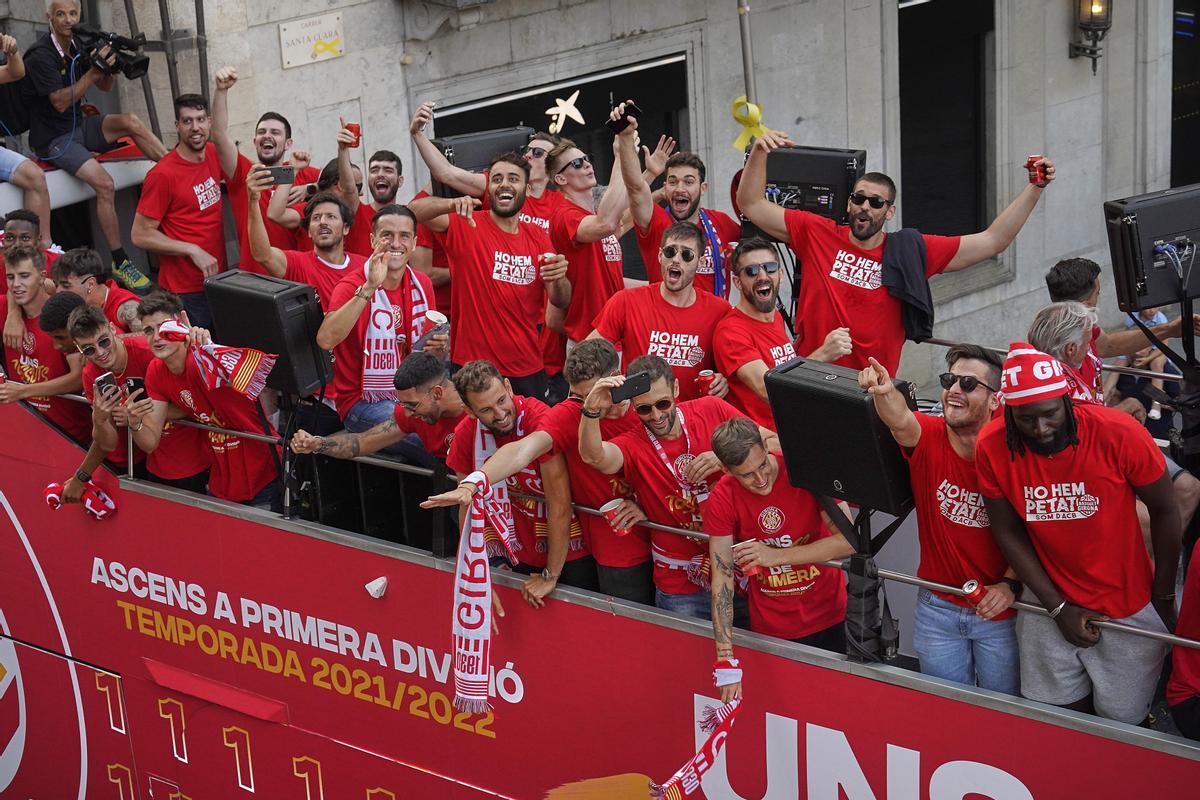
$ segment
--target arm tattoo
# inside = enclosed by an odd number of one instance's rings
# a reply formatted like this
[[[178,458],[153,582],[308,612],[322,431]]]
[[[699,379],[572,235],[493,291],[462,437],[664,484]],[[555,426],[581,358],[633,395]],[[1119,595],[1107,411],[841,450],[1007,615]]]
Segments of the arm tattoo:
[[[733,576],[733,565],[732,561],[724,559],[720,554],[714,554],[713,559],[716,563],[717,567],[726,575]]]
[[[734,594],[731,585],[724,585],[713,598],[713,623],[715,643],[720,651],[722,645],[732,645],[732,622],[734,614],[733,602]]]
[[[359,434],[342,432],[331,436],[322,437],[321,442],[316,449],[317,453],[326,454],[336,458],[349,459],[357,457],[360,453],[361,446]]]

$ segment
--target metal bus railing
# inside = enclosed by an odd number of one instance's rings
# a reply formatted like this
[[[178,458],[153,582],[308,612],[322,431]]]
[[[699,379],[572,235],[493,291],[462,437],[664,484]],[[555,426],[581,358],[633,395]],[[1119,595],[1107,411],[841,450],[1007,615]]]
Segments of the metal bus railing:
[[[1101,371],[1130,375],[1138,377],[1175,381],[1179,382],[1184,379],[1180,374],[1164,373],[1132,367],[1104,364]],[[962,343],[938,338],[930,338],[922,341],[926,343],[947,348],[956,346]],[[1008,353],[1006,349],[983,346],[983,349],[997,354],[1003,357]]]
[[[1140,629],[1114,621],[1098,620],[1090,623],[1096,627],[1156,640],[1177,646],[1200,649],[1200,641],[1172,634]],[[377,456],[368,455],[345,460],[430,479],[437,479],[437,471]],[[961,588],[930,581],[908,574],[880,568],[876,571],[881,579],[960,596],[966,596]],[[264,442],[282,447],[286,455],[290,450],[282,437],[271,437],[260,433],[241,431],[212,426],[190,420],[178,419],[171,423]],[[711,539],[707,534],[645,520],[636,524],[645,528],[701,540]],[[1049,616],[1049,612],[1041,606],[1016,600],[1011,607],[1023,612]],[[126,428],[129,451],[127,480],[138,480],[133,472],[133,434]],[[579,512],[603,516],[599,509],[572,502],[572,508]],[[849,571],[848,560],[819,562],[823,566]],[[65,394],[56,396],[87,403],[87,399],[81,395]],[[442,557],[452,556],[453,549],[442,548],[443,552],[434,551],[434,555]],[[513,491],[514,496],[537,500],[544,498]],[[928,340],[935,344],[941,344],[943,340]],[[447,488],[458,484],[446,482]]]

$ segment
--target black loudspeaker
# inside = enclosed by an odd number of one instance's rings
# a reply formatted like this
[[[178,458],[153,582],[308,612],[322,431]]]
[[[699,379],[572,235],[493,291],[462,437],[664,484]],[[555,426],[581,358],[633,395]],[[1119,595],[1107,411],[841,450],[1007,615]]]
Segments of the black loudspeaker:
[[[840,224],[847,224],[847,202],[855,183],[865,173],[866,150],[856,150],[810,147],[788,147],[775,150],[768,154],[766,195],[769,199],[785,208],[809,211],[831,219]]]
[[[766,372],[765,382],[790,480],[797,487],[898,516],[908,513],[913,504],[908,466],[891,433],[875,411],[872,396],[859,388],[856,370],[820,362],[795,359]],[[907,397],[910,408],[915,408],[915,395],[911,384],[896,380],[897,388]]]
[[[535,131],[531,127],[519,126],[438,138],[431,140],[451,164],[472,172],[481,172],[487,168],[494,156],[510,151],[521,152]],[[432,195],[439,197],[457,197],[461,193],[433,179],[432,184]]]
[[[1105,202],[1104,208],[1118,304],[1123,311],[1132,312],[1147,308],[1180,303],[1183,299],[1200,297],[1200,271],[1193,270],[1200,241],[1200,183],[1134,197]]]
[[[306,396],[317,393],[331,378],[331,355],[317,346],[316,335],[324,317],[313,286],[238,270],[231,270],[205,280],[205,290],[211,307],[219,345],[250,347],[280,356],[268,378],[267,385],[284,393]]]

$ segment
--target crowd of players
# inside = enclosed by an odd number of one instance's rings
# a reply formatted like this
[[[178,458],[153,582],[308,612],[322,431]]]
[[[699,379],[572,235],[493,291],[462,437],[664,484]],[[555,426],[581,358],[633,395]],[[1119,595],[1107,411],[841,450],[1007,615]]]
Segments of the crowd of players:
[[[347,458],[382,451],[417,464],[445,463],[462,483],[424,503],[429,508],[468,503],[479,488],[471,473],[510,486],[524,598],[540,607],[561,583],[712,620],[724,699],[741,692],[732,642],[733,625],[843,653],[846,581],[823,563],[854,551],[812,495],[790,484],[764,382],[766,371],[798,356],[852,367],[909,461],[918,518],[921,578],[955,587],[977,579],[979,597],[921,590],[913,640],[923,673],[1134,723],[1145,721],[1168,648],[1156,640],[1096,629],[1096,619],[1200,636],[1200,570],[1190,569],[1177,626],[1176,578],[1184,532],[1200,500],[1200,481],[1164,458],[1141,422],[1162,412],[1159,394],[1128,391],[1106,406],[1099,359],[1128,354],[1149,365],[1157,352],[1139,328],[1106,334],[1094,323],[1100,267],[1082,258],[1059,262],[1045,276],[1052,300],[1003,359],[992,350],[964,344],[948,352],[939,415],[912,412],[893,384],[903,342],[932,319],[928,277],[991,259],[1011,244],[1056,173],[1052,162],[981,232],[960,237],[883,232],[896,210],[896,186],[885,174],[868,172],[852,187],[848,225],[776,205],[765,196],[767,154],[792,142],[776,131],[761,135],[750,151],[736,199],[744,216],[770,238],[742,237],[739,220],[699,205],[707,190],[705,164],[666,137],[639,150],[636,118],[615,107],[614,167],[601,192],[589,155],[567,138],[536,132],[522,152],[498,154],[482,174],[455,168],[427,138],[434,106],[419,106],[409,132],[435,180],[463,194],[395,202],[404,180],[400,158],[386,149],[370,155],[365,176],[351,160],[359,135],[342,122],[335,158],[317,170],[280,113],[263,113],[254,133],[255,161],[240,153],[227,131],[227,97],[238,81],[235,69],[217,71],[213,99],[185,94],[174,100],[178,142],[147,175],[132,227],[132,241],[157,257],[157,287],[140,297],[113,279],[122,273],[89,248],[54,253],[43,208],[13,210],[4,219],[4,373],[0,402],[26,401],[90,449],[63,494],[76,501],[101,463],[164,483],[250,506],[280,507],[278,449],[261,441],[172,424],[186,418],[233,431],[277,433],[259,405],[228,385],[212,389],[192,351],[213,329],[203,280],[228,268],[222,215],[226,194],[236,223],[241,269],[314,285],[325,314],[316,342],[334,354],[334,380],[320,397],[299,399],[311,413],[288,444],[295,453]],[[1179,648],[1167,696],[1183,733],[1200,738],[1200,657]],[[791,247],[802,268],[794,337],[778,311],[782,276],[778,246]],[[619,236],[633,228],[649,282],[625,278]],[[708,535],[708,542],[638,525],[643,520]],[[1180,334],[1181,321],[1150,320],[1163,340]],[[1017,599],[1045,607],[1049,616],[1014,613]],[[575,513],[571,503],[607,510],[605,515]],[[60,396],[83,391],[91,408]],[[613,397],[635,375],[632,397]],[[435,310],[450,326],[432,327]]]

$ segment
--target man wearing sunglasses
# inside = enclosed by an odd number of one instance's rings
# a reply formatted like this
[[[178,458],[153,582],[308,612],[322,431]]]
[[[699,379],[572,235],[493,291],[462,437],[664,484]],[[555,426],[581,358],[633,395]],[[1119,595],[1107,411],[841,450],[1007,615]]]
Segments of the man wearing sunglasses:
[[[1020,692],[1020,673],[1014,611],[1009,608],[1023,588],[994,540],[980,490],[975,462],[975,441],[1000,404],[997,397],[1002,365],[998,355],[977,345],[953,346],[946,354],[947,372],[941,375],[943,417],[910,411],[904,396],[895,388],[888,370],[873,358],[859,376],[860,387],[872,394],[877,411],[909,461],[911,482],[917,514],[920,557],[917,573],[922,579],[958,587],[974,579],[987,589],[983,599],[974,608],[964,597],[922,589],[918,596],[914,626],[914,645],[924,674],[1014,695]]]
[[[782,208],[765,197],[767,157],[772,150],[795,144],[784,132],[768,131],[756,141],[745,166],[736,199],[744,215],[770,236],[790,244],[801,264],[801,288],[798,300],[800,332],[796,343],[797,352],[810,352],[822,344],[831,329],[848,327],[854,350],[835,362],[860,370],[867,365],[867,356],[873,356],[892,373],[897,369],[906,332],[901,316],[904,302],[883,285],[884,224],[896,214],[896,190],[894,182],[883,173],[869,172],[857,180],[847,204],[849,225],[836,225],[833,221],[813,213]],[[1056,172],[1052,161],[1044,158],[1037,163],[1044,168],[1045,184],[1028,184],[985,231],[963,236],[922,235],[919,244],[924,251],[924,277],[959,270],[998,255],[1014,240]],[[901,268],[915,272],[922,264],[904,263]]]
[[[670,365],[658,356],[646,355],[629,364],[626,376],[617,375],[597,380],[583,404],[579,429],[579,449],[582,460],[602,473],[612,475],[622,472],[637,496],[650,522],[696,531],[703,529],[700,507],[720,474],[720,463],[709,444],[718,425],[740,414],[721,398],[711,396],[677,403],[680,388]],[[709,566],[705,542],[672,533],[651,531],[651,553],[654,564],[655,604],[661,608],[704,619],[711,619],[711,602],[707,590]],[[611,391],[631,376],[645,372],[650,379],[650,390],[632,398],[632,407],[642,425],[604,442],[600,421],[613,406]],[[758,428],[770,450],[779,449],[778,437],[770,430]]]
[[[94,441],[82,464],[64,484],[63,501],[76,502],[82,493],[85,484],[102,461],[107,461],[117,472],[124,473],[128,465],[128,450],[125,432],[129,422],[127,405],[145,399],[144,379],[154,356],[144,335],[119,336],[113,325],[97,307],[85,305],[72,312],[68,322],[68,329],[78,350],[86,360],[83,370],[83,393],[92,405],[92,430]],[[211,454],[204,440],[204,432],[196,428],[167,424],[159,447],[147,456],[140,448],[134,447],[135,475],[175,487],[203,493],[207,484]],[[96,379],[106,373],[111,374],[115,382],[107,391],[97,393]],[[141,387],[131,389],[127,382],[131,379],[141,380]]]
[[[734,282],[739,292],[739,303],[728,311],[716,327],[712,345],[717,369],[729,378],[729,402],[760,425],[775,430],[775,424],[765,388],[765,375],[768,370],[796,357],[794,346],[777,308],[777,299],[782,275],[777,252],[771,243],[759,236],[741,241],[729,259],[733,265]],[[838,328],[829,332],[821,346],[807,356],[809,360],[832,361],[850,352],[851,342],[847,328]]]
[[[105,317],[123,333],[131,332],[136,326],[136,309],[140,298],[108,277],[109,273],[98,253],[91,249],[80,247],[66,252],[50,266],[51,275],[58,289],[72,292],[84,299],[87,304],[101,309]]]
[[[704,244],[703,233],[691,222],[673,224],[663,235],[663,246],[657,255],[663,279],[660,283],[623,289],[610,298],[596,318],[589,338],[602,338],[618,345],[627,361],[646,354],[662,357],[671,367],[678,381],[680,400],[690,400],[708,393],[722,398],[729,389],[724,375],[715,374],[711,385],[706,391],[699,381],[701,370],[714,371],[713,338],[719,323],[730,309],[726,302],[710,293],[697,291],[693,284]]]

